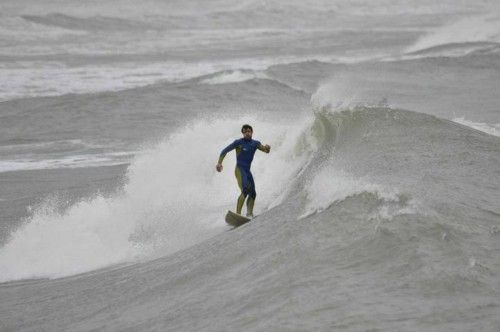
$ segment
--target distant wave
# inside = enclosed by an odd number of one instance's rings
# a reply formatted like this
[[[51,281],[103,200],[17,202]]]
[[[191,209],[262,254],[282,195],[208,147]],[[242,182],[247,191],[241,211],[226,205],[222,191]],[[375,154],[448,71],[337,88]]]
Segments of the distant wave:
[[[215,85],[224,84],[242,83],[249,81],[256,80],[256,84],[266,84],[271,89],[279,87],[293,90],[302,93],[306,93],[303,89],[296,87],[284,82],[269,75],[264,71],[242,70],[232,70],[230,71],[224,71],[216,73],[212,75],[203,76],[203,77],[197,81],[201,84]]]
[[[129,163],[137,151],[106,152],[110,146],[88,142],[78,139],[51,141],[41,141],[18,138],[14,139],[3,141],[0,147],[0,173],[5,172],[28,170],[57,169],[64,168],[76,168],[119,165]]]
[[[107,65],[89,65],[81,67],[66,66],[57,62],[50,62],[45,65],[37,64],[35,68],[15,68],[3,70],[10,75],[11,79],[5,81],[0,90],[0,101],[43,96],[57,96],[67,94],[97,93],[107,91],[118,91],[167,82],[179,82],[198,79],[203,84],[218,84],[242,82],[253,78],[262,79],[268,76],[264,71],[272,66],[315,62],[317,58],[324,62],[335,62],[335,59],[326,59],[322,56],[312,56],[304,58],[299,57],[271,58],[230,59],[222,61],[187,62],[169,61],[160,62],[156,61],[140,65],[132,61],[114,63]]]
[[[73,37],[85,35],[85,31],[70,29],[61,26],[40,24],[32,20],[27,19],[20,16],[0,16],[0,38],[6,43],[3,45],[8,45],[12,42],[25,42],[30,43],[37,40],[46,40],[50,41],[57,40],[63,37]]]
[[[407,53],[402,57],[405,59],[415,59],[429,57],[460,57],[476,53],[487,54],[492,53],[496,53],[500,52],[500,43],[492,42],[467,42],[463,43],[453,43],[435,46],[417,51],[413,52]]]
[[[144,22],[127,19],[110,17],[99,16],[95,17],[83,18],[57,13],[53,13],[41,16],[33,15],[22,15],[21,17],[27,21],[42,25],[59,27],[70,30],[82,30],[86,31],[103,30],[139,30],[154,29],[158,26]]]
[[[257,72],[245,70],[235,70],[233,71],[225,71],[214,75],[208,78],[201,80],[200,83],[205,84],[222,84],[242,82],[249,80],[258,78],[259,79],[265,79],[269,77],[263,72]]]
[[[5,172],[28,170],[55,169],[66,168],[77,168],[105,166],[120,165],[129,163],[131,158],[133,157],[133,153],[127,152],[116,152],[114,153],[83,155],[77,155],[48,159],[18,159],[8,160],[4,159],[0,161],[0,173]]]
[[[480,47],[490,47],[489,43],[500,44],[500,17],[488,15],[489,16],[481,16],[469,17],[439,28],[422,37],[413,45],[406,49],[406,53],[413,54],[426,50],[429,51],[436,51],[440,47],[450,48],[459,46],[463,48],[471,48],[473,45],[476,50]],[[444,48],[442,51],[446,51]]]

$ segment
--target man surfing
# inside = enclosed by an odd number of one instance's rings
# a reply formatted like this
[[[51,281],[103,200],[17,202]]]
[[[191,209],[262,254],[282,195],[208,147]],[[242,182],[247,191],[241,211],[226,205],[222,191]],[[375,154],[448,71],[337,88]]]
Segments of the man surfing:
[[[269,154],[271,146],[267,145],[263,145],[258,141],[252,139],[253,129],[250,125],[246,124],[242,126],[241,131],[244,137],[236,140],[221,151],[219,159],[215,169],[220,173],[223,169],[222,162],[226,154],[236,148],[237,165],[236,163],[235,174],[241,193],[238,198],[236,212],[241,215],[241,211],[246,198],[248,195],[247,204],[247,212],[246,216],[249,218],[253,218],[253,209],[256,197],[255,184],[250,169],[255,152],[258,149]]]

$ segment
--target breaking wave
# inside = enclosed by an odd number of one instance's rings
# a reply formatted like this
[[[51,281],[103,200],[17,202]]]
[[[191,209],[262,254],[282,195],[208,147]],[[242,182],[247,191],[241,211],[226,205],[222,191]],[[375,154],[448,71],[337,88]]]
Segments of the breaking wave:
[[[116,264],[147,260],[172,253],[200,242],[228,229],[223,220],[224,211],[233,207],[238,191],[231,171],[234,159],[227,157],[225,173],[219,174],[213,170],[219,150],[238,135],[236,128],[244,122],[253,123],[256,138],[271,145],[274,151],[269,155],[257,155],[253,166],[258,192],[257,207],[258,219],[265,220],[274,210],[282,212],[280,220],[307,220],[320,215],[334,220],[346,218],[369,218],[377,229],[395,218],[418,216],[432,223],[433,217],[445,229],[444,234],[460,230],[490,228],[491,211],[495,211],[494,193],[490,203],[482,203],[481,211],[462,208],[466,204],[474,204],[477,192],[483,192],[486,178],[462,178],[461,174],[475,168],[476,150],[470,148],[467,138],[477,133],[429,115],[377,106],[361,106],[349,108],[332,108],[331,104],[316,105],[313,113],[282,124],[269,123],[258,118],[231,118],[215,120],[200,120],[172,134],[161,143],[143,151],[132,161],[127,173],[128,180],[124,187],[108,198],[98,194],[62,210],[55,198],[38,207],[0,250],[0,280],[42,277],[55,278],[84,272]],[[495,149],[497,137],[477,136],[474,140],[485,148]],[[493,166],[485,165],[485,170],[495,170]],[[480,220],[484,222],[470,224],[470,220]]]
[[[500,42],[500,17],[489,15],[468,17],[444,26],[433,31],[420,38],[415,44],[406,49],[407,55],[420,56],[463,56],[472,52],[498,50],[498,46]]]

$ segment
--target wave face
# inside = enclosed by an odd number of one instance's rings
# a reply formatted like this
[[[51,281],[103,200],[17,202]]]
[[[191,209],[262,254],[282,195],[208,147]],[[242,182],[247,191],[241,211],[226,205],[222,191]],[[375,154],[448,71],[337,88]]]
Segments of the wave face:
[[[319,113],[316,117],[315,129],[328,134],[325,144],[318,149],[323,152],[315,156],[313,172],[305,172],[307,179],[299,188],[302,193],[308,188],[317,193],[335,197],[327,188],[343,187],[342,180],[337,181],[335,173],[343,174],[347,172],[352,178],[348,180],[346,186],[356,188],[355,193],[360,192],[362,187],[357,179],[367,179],[367,188],[373,187],[381,196],[393,200],[402,195],[405,201],[425,206],[426,212],[432,214],[437,213],[444,219],[454,223],[468,223],[467,219],[457,218],[456,215],[468,215],[480,211],[457,210],[457,206],[474,204],[495,211],[494,200],[484,200],[484,196],[498,197],[492,190],[485,195],[484,188],[499,189],[495,185],[490,187],[488,179],[496,178],[497,167],[494,160],[481,166],[482,160],[491,154],[498,156],[498,138],[477,133],[448,121],[417,113],[400,111],[388,108],[360,107],[332,114]],[[450,188],[460,182],[461,190]],[[312,204],[323,199],[307,199]],[[320,209],[325,208],[329,204],[322,203]],[[478,213],[474,219],[481,220]],[[453,204],[451,210],[445,207]],[[471,152],[474,148],[482,151]],[[475,137],[472,144],[471,134]]]

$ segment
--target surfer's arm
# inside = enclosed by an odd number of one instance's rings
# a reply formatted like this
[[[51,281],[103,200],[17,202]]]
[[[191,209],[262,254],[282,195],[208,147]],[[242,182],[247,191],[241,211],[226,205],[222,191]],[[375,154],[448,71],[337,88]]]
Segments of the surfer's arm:
[[[218,164],[221,165],[222,165],[222,162],[227,153],[231,151],[236,148],[237,144],[237,140],[235,140],[235,141],[222,150],[219,157]]]
[[[260,144],[256,147],[260,150],[266,153],[269,153],[271,148],[270,146],[266,144],[267,145],[265,145]]]

